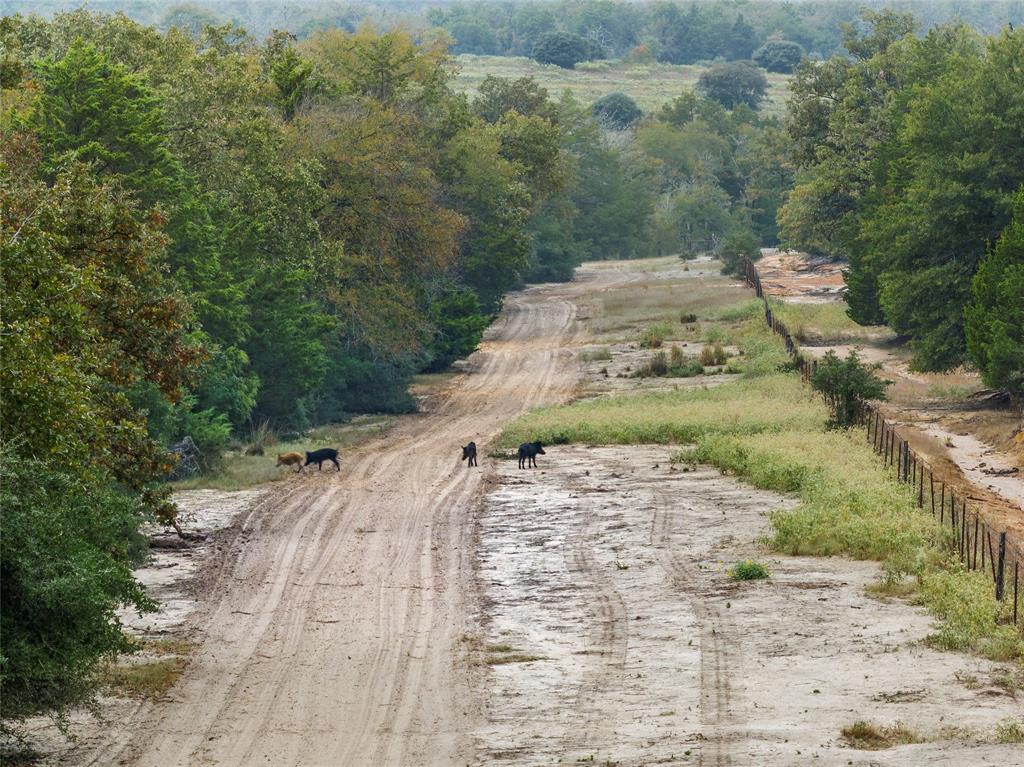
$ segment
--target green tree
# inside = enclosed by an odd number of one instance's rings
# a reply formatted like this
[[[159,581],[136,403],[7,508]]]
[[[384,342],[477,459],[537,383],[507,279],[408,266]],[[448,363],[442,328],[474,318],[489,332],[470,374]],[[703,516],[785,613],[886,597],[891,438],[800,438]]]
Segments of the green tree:
[[[997,244],[982,261],[973,279],[971,304],[967,308],[965,314],[968,351],[987,385],[1007,391],[1019,405],[1024,401],[1024,188],[1017,193],[1015,217],[1003,232]]]
[[[643,113],[632,98],[622,92],[614,92],[605,95],[596,101],[592,106],[592,112],[600,124],[607,129],[614,130],[623,130],[629,127],[643,116]]]
[[[99,184],[84,165],[74,160],[52,173],[52,184],[38,180],[44,173],[34,136],[10,131],[0,153],[0,180],[4,220],[19,222],[13,233],[0,241],[0,289],[5,301],[0,327],[0,489],[0,577],[4,581],[0,601],[0,715],[15,720],[43,712],[59,714],[88,698],[96,685],[93,671],[98,660],[129,649],[117,619],[117,608],[150,606],[130,572],[145,547],[138,526],[149,518],[173,523],[175,510],[156,481],[166,477],[174,462],[148,434],[146,416],[129,397],[135,388],[148,385],[165,407],[183,395],[201,351],[189,341],[190,319],[183,298],[174,291],[164,271],[165,243],[158,215],[145,216],[131,196],[114,184]]]
[[[738,61],[713,65],[699,76],[697,88],[706,97],[720,103],[727,108],[732,108],[740,104],[746,104],[756,110],[767,92],[767,80],[763,72],[756,66],[748,62]]]
[[[532,77],[524,77],[515,80],[487,75],[478,88],[478,94],[473,103],[474,112],[490,123],[497,123],[508,111],[514,111],[523,116],[538,116],[552,123],[557,123],[557,109],[549,99],[548,91],[539,85]]]
[[[800,63],[805,55],[805,51],[799,43],[778,39],[770,39],[753,54],[753,60],[760,66],[770,72],[792,73]]]
[[[281,105],[286,122],[293,119],[295,114],[310,91],[312,83],[311,78],[313,71],[312,65],[306,61],[289,44],[271,66],[270,75],[272,80],[278,91]]]
[[[39,138],[45,161],[45,170],[52,175],[70,158],[94,164],[97,172],[124,177],[126,187],[135,191],[144,205],[179,199],[183,186],[182,168],[169,148],[162,107],[159,100],[143,80],[120,65],[113,63],[92,45],[76,41],[61,60],[49,59],[38,64],[40,95],[30,122]]]
[[[573,69],[577,63],[591,58],[593,52],[592,47],[581,35],[565,32],[547,32],[538,39],[533,48],[532,57],[537,61],[543,64],[552,64],[567,69]]]

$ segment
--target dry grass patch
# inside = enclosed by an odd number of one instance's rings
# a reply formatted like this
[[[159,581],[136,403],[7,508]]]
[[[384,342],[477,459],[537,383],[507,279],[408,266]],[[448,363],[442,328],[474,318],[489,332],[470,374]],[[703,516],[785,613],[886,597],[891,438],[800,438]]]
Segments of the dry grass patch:
[[[487,664],[492,666],[499,665],[504,665],[516,663],[528,663],[546,659],[542,656],[525,653],[504,653],[502,654],[489,655],[485,660]]]
[[[1008,718],[997,723],[995,735],[998,743],[1011,743],[1015,744],[1024,743],[1024,722],[1012,718]]]
[[[857,324],[846,313],[847,304],[842,301],[823,303],[796,303],[770,299],[770,303],[775,314],[788,328],[793,335],[799,342],[817,345],[833,343],[868,342],[888,341],[895,337],[895,333],[886,326],[865,326]]]
[[[128,697],[152,700],[160,698],[175,684],[187,665],[186,657],[175,656],[157,660],[121,665],[110,665],[101,672],[101,680],[111,691]]]
[[[923,738],[899,722],[889,727],[880,726],[861,720],[842,728],[841,735],[844,741],[853,748],[864,750],[880,750],[889,748],[899,745],[905,745],[925,742]]]

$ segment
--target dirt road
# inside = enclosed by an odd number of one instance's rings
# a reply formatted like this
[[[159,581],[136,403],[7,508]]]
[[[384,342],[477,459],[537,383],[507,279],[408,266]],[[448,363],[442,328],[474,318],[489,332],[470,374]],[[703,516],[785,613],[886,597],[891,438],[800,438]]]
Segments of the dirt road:
[[[277,482],[221,537],[213,568],[199,569],[198,606],[185,622],[198,647],[179,683],[157,703],[117,702],[116,718],[47,763],[60,765],[373,767],[556,764],[791,765],[813,758],[822,765],[1021,764],[1013,745],[994,743],[995,724],[1019,713],[1006,666],[926,649],[921,641],[931,630],[927,614],[902,602],[878,603],[863,592],[878,571],[876,564],[770,556],[756,542],[766,529],[765,513],[789,502],[706,469],[686,473],[667,462],[672,447],[555,447],[532,473],[481,454],[481,467],[471,471],[459,462],[459,446],[471,438],[481,444],[524,409],[574,396],[581,369],[572,349],[588,341],[576,311],[586,298],[616,285],[653,278],[647,267],[624,262],[584,268],[572,285],[538,287],[511,296],[469,369],[428,402],[427,413],[402,419],[386,436],[345,456],[342,473],[315,473]],[[839,729],[862,717],[886,726],[904,720],[926,741],[877,753],[846,748]],[[767,561],[772,580],[740,586],[724,575],[726,566],[751,555]],[[955,732],[944,717],[957,711]]]
[[[484,442],[523,409],[568,399],[578,377],[571,353],[564,349],[578,331],[572,295],[617,278],[614,272],[603,272],[564,287],[525,290],[509,298],[504,311],[471,361],[473,370],[442,392],[425,414],[406,420],[384,439],[345,459],[341,474],[299,476],[275,490],[246,518],[196,622],[200,647],[169,700],[144,713],[127,742],[96,755],[92,763],[118,761],[138,765],[453,765],[470,749],[464,717],[473,717],[464,670],[457,672],[469,608],[462,602],[472,594],[472,515],[467,511],[480,495],[483,472],[460,465],[458,447],[471,439]]]

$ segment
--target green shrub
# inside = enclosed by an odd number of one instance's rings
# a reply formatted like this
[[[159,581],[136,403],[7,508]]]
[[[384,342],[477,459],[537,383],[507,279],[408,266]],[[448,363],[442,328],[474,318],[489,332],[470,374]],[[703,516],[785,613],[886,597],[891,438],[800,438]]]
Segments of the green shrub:
[[[8,448],[0,448],[0,506],[3,510],[0,543],[3,587],[0,591],[0,645],[4,649],[0,681],[0,716],[6,720],[20,720],[37,714],[62,712],[89,699],[94,689],[94,670],[99,661],[133,649],[120,628],[117,609],[128,606],[147,611],[153,607],[132,574],[132,565],[140,562],[145,542],[136,529],[146,513],[139,499],[113,489],[113,483],[82,479],[57,471],[40,462],[22,458]]]
[[[642,332],[639,344],[643,348],[660,348],[671,332],[667,325],[659,323],[648,327]]]
[[[866,401],[884,399],[887,382],[878,378],[870,368],[861,363],[856,352],[851,350],[846,358],[842,360],[830,349],[819,363],[811,381],[813,388],[822,393],[831,413],[830,425],[839,428],[846,428],[856,423],[859,419]]]
[[[768,578],[770,574],[767,568],[763,564],[749,560],[737,563],[727,572],[733,579],[742,581],[764,579]]]

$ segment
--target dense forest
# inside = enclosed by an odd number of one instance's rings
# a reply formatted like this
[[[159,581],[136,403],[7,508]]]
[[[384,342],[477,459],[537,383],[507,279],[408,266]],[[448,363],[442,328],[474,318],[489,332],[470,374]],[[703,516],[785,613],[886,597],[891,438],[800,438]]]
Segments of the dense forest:
[[[529,281],[567,280],[580,261],[665,254],[716,255],[730,271],[762,245],[788,244],[849,262],[850,312],[859,322],[886,322],[911,341],[922,369],[974,363],[990,384],[1024,396],[1024,31],[998,28],[1012,3],[969,6],[987,35],[958,22],[926,31],[911,16],[887,11],[861,15],[844,3],[691,5],[591,3],[437,5],[407,29],[387,22],[413,9],[378,9],[379,28],[362,22],[367,12],[331,4],[181,6],[154,19],[159,3],[123,4],[133,16],[88,12],[7,16],[0,23],[3,352],[0,358],[3,688],[0,716],[12,718],[65,709],[90,695],[97,659],[129,648],[115,617],[118,606],[149,606],[130,571],[145,551],[142,522],[175,520],[166,480],[175,468],[167,446],[189,435],[213,472],[227,442],[261,423],[285,433],[367,411],[410,411],[409,380],[419,371],[440,370],[472,351],[508,291]],[[492,52],[521,53],[538,30],[584,38],[604,55],[646,55],[673,61],[724,59],[707,68],[696,87],[645,116],[628,95],[616,92],[585,108],[568,93],[554,97],[532,80],[487,78],[472,99],[453,90],[452,50],[468,50],[460,23],[483,25],[496,40]],[[759,115],[769,60],[795,70],[789,114],[781,119]],[[927,25],[960,7],[938,3]]]
[[[498,0],[417,2],[402,0],[387,2],[343,2],[324,0],[296,3],[279,0],[189,0],[171,4],[154,0],[90,0],[91,11],[122,12],[134,20],[164,30],[175,27],[199,31],[206,25],[230,23],[243,28],[259,40],[279,29],[287,29],[300,38],[330,27],[354,32],[366,20],[383,30],[399,26],[417,35],[432,27],[444,28],[453,40],[452,53],[532,56],[540,39],[554,33],[571,36],[573,45],[583,44],[584,58],[650,58],[675,63],[746,59],[771,40],[785,40],[815,59],[843,53],[843,24],[858,24],[861,8],[885,8],[914,14],[923,29],[960,20],[986,35],[998,32],[1005,24],[1024,25],[1024,6],[1017,0],[966,3],[955,0],[806,0],[802,2],[778,2],[771,0],[696,0],[637,2],[614,0]],[[39,13],[47,16],[68,8],[67,0],[7,0],[7,13]]]

